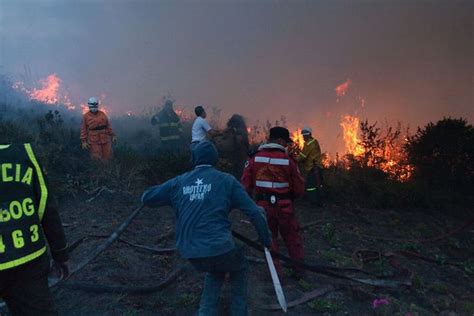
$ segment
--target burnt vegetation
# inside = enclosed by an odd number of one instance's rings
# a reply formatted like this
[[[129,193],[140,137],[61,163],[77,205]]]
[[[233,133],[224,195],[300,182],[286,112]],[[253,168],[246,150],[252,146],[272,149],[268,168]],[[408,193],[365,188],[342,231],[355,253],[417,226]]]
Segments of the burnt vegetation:
[[[407,138],[400,125],[392,127],[366,121],[361,123],[360,144],[365,152],[360,156],[344,155],[324,169],[324,206],[320,209],[309,208],[304,202],[297,201],[297,213],[301,223],[307,261],[345,268],[360,268],[382,277],[408,277],[412,285],[408,288],[389,289],[341,282],[314,273],[299,282],[288,281],[286,275],[282,281],[289,300],[295,300],[307,293],[320,290],[319,285],[330,285],[326,295],[295,307],[295,314],[302,315],[347,313],[354,315],[374,314],[379,315],[427,315],[455,310],[462,315],[472,314],[472,279],[474,271],[472,233],[466,232],[459,223],[472,216],[474,184],[474,128],[464,119],[443,118],[418,129],[415,134]],[[138,197],[146,187],[161,183],[191,168],[187,141],[190,137],[191,121],[183,121],[184,139],[181,150],[171,154],[160,151],[158,130],[150,125],[150,118],[158,109],[135,116],[112,117],[111,121],[119,140],[114,150],[114,159],[106,165],[91,161],[87,152],[80,149],[79,137],[80,115],[62,107],[33,102],[12,88],[6,77],[0,85],[5,93],[0,96],[0,144],[32,142],[48,175],[51,188],[60,199],[62,215],[69,241],[81,241],[71,261],[86,255],[125,218],[138,202]],[[61,314],[114,314],[159,313],[165,315],[192,314],[199,302],[201,275],[187,271],[172,287],[145,297],[117,293],[100,295],[79,292],[61,288],[55,294]],[[156,254],[116,244],[77,276],[78,280],[94,284],[119,285],[158,285],[177,264],[178,260],[168,254]],[[147,247],[168,249],[173,247],[173,212],[168,209],[145,211],[123,235],[123,240]],[[264,266],[253,265],[250,276],[252,306],[275,303],[273,285],[262,277],[266,272]],[[268,122],[250,126],[248,138],[250,150],[263,139],[272,123]],[[234,214],[235,229],[250,235],[252,231],[244,218]],[[384,168],[394,163],[401,165],[396,170],[412,174],[400,181],[401,173],[385,172]],[[380,297],[391,303],[375,310],[372,306]],[[220,123],[220,112],[216,108],[212,112],[216,124]],[[232,167],[220,162],[222,170],[232,171]],[[248,249],[248,255],[254,258],[260,254]],[[274,123],[285,125],[287,120],[283,117]]]

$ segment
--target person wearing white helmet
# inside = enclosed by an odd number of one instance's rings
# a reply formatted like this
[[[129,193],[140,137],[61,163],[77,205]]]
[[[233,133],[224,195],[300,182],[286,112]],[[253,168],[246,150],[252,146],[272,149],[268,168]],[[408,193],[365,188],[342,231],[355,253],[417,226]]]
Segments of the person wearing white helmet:
[[[311,204],[318,206],[322,206],[321,199],[322,177],[322,168],[323,168],[321,151],[319,143],[316,139],[312,137],[312,128],[307,126],[302,129],[301,135],[302,133],[305,143],[303,149],[299,153],[296,158],[306,179],[305,184],[306,195],[307,195]]]
[[[116,137],[113,131],[107,116],[103,111],[99,110],[99,102],[97,98],[91,97],[88,101],[89,112],[86,112],[83,116],[80,135],[81,145],[83,149],[88,149],[92,159],[97,160],[107,161],[111,159],[113,154],[112,143],[116,143]]]

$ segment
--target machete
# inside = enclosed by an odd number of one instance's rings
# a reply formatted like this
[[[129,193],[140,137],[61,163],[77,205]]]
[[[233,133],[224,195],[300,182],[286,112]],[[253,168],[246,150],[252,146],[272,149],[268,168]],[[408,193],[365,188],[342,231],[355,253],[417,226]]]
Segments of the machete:
[[[287,302],[281,286],[280,281],[273,262],[270,252],[267,247],[266,249],[265,247],[265,254],[268,265],[271,275],[274,287],[277,297],[279,303],[281,307],[286,314],[287,311]]]

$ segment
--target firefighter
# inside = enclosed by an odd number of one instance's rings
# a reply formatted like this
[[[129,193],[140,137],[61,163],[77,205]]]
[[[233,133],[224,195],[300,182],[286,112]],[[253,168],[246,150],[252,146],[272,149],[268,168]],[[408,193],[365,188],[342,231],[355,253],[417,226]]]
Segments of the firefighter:
[[[305,142],[303,149],[297,155],[296,159],[300,165],[306,180],[305,182],[306,190],[306,194],[308,197],[311,204],[317,206],[322,206],[321,198],[322,180],[322,170],[323,168],[321,151],[319,143],[316,139],[312,137],[312,129],[309,127],[304,127],[301,132]]]
[[[55,315],[56,313],[48,283],[48,275],[50,267],[46,246],[47,241],[54,261],[53,268],[61,278],[67,278],[69,274],[67,245],[59,214],[46,181],[44,173],[34,153],[30,144],[0,145],[0,163],[2,171],[0,177],[0,228],[0,298],[6,302],[8,308],[13,315]]]
[[[88,101],[89,112],[85,113],[83,116],[80,135],[81,145],[83,149],[88,149],[93,160],[109,161],[113,156],[112,144],[116,142],[116,137],[113,131],[107,116],[104,112],[99,110],[99,102],[97,98],[91,97]]]
[[[167,100],[163,108],[157,115],[153,116],[152,121],[152,125],[158,125],[159,127],[161,146],[162,150],[166,152],[177,152],[180,148],[182,131],[182,127],[179,116],[175,112],[173,108],[173,103],[171,100]]]
[[[268,224],[272,233],[272,250],[278,252],[278,235],[281,234],[291,258],[298,260],[304,260],[303,244],[298,221],[295,215],[293,203],[294,199],[304,194],[304,180],[300,173],[296,163],[288,154],[286,148],[292,141],[288,129],[281,127],[272,127],[270,131],[268,142],[260,146],[255,155],[246,162],[242,178],[242,183],[250,196],[255,196],[258,205],[264,207],[266,211]],[[293,271],[295,277],[299,278],[303,277],[303,270],[295,265]],[[281,266],[277,258],[274,257],[277,270],[281,273]]]
[[[232,288],[231,315],[247,315],[247,293],[248,265],[241,248],[236,246],[232,237],[229,214],[232,209],[239,209],[247,215],[255,227],[263,243],[268,248],[271,244],[271,239],[263,209],[257,206],[249,197],[239,182],[232,176],[214,169],[218,159],[217,150],[211,142],[203,141],[192,147],[192,156],[193,170],[147,190],[142,196],[142,201],[146,206],[156,207],[171,205],[176,209],[177,222],[176,227],[176,245],[181,256],[189,260],[192,265],[198,270],[206,273],[204,285],[199,310],[199,315],[218,315],[218,305],[221,288],[228,272]]]

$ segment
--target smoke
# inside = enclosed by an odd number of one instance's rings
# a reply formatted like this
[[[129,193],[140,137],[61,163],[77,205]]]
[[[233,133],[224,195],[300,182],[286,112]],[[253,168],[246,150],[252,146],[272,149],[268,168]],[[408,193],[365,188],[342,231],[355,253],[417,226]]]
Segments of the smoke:
[[[415,127],[448,115],[474,120],[472,78],[474,44],[472,40],[472,1],[432,1],[423,3],[402,1],[368,1],[358,2],[322,1],[285,3],[261,1],[202,2],[174,1],[26,1],[0,0],[0,72],[11,75],[16,80],[27,69],[31,82],[25,81],[27,86],[55,72],[67,88],[71,102],[78,106],[93,95],[107,95],[105,102],[112,117],[138,112],[161,103],[161,96],[170,94],[180,103],[192,107],[198,104],[222,109],[222,117],[228,118],[232,113],[239,113],[248,119],[247,123],[252,127],[257,119],[274,121],[284,115],[287,119],[287,126],[293,131],[305,125],[311,125],[324,151],[336,152],[345,148],[339,123],[342,116],[350,115],[373,121],[398,120]],[[347,78],[351,78],[349,89],[343,96],[335,96],[334,89]],[[364,111],[359,110],[360,98],[364,100]]]

